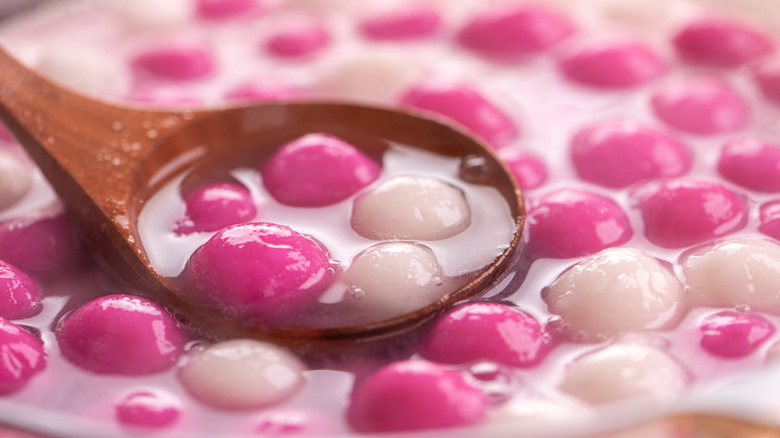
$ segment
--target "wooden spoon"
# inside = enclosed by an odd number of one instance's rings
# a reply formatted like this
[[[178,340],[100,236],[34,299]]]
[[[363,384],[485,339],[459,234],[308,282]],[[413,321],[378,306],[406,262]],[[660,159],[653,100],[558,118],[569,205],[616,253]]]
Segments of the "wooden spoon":
[[[134,293],[147,296],[169,308],[181,321],[217,338],[243,336],[271,340],[289,345],[314,342],[378,338],[409,329],[456,302],[478,294],[498,279],[511,263],[519,245],[524,218],[524,207],[520,191],[511,174],[482,143],[445,124],[401,111],[340,103],[277,103],[225,109],[157,110],[121,107],[88,98],[55,85],[24,66],[0,48],[0,118],[36,162],[65,205],[72,220],[85,239],[96,260]],[[245,145],[256,141],[259,147],[273,148],[279,146],[264,140],[309,132],[328,132],[334,135],[372,137],[403,143],[445,155],[467,158],[469,165],[478,164],[467,173],[472,180],[497,187],[511,208],[516,228],[511,246],[463,287],[434,304],[408,315],[364,325],[315,329],[262,326],[229,319],[220,312],[194,305],[171,282],[154,271],[140,241],[136,221],[141,207],[157,188],[184,170],[204,161],[219,162],[236,155],[233,145]]]

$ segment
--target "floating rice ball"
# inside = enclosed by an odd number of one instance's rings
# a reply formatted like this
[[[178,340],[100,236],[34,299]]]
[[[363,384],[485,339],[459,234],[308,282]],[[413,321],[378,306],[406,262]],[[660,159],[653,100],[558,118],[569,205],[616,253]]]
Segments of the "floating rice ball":
[[[374,189],[362,195],[355,201],[351,219],[352,228],[359,234],[367,238],[376,240],[397,239],[422,240],[439,240],[454,236],[465,230],[471,224],[471,211],[463,190],[436,178],[421,176],[398,176],[385,181]]]
[[[562,391],[591,404],[603,404],[643,396],[661,396],[673,394],[685,388],[690,380],[689,373],[680,363],[665,352],[655,347],[634,343],[629,344],[615,344],[584,355],[571,362],[567,369],[560,387]]]
[[[551,312],[561,317],[559,328],[565,337],[577,340],[597,340],[633,331],[657,328],[669,322],[675,314],[683,289],[681,282],[665,267],[658,261],[641,251],[629,248],[610,248],[593,255],[574,265],[557,278],[542,294]]]
[[[780,313],[780,245],[775,241],[739,238],[724,241],[713,245],[709,245],[686,254],[681,261],[683,270],[692,298],[707,306],[732,307],[748,306],[751,310],[776,314]]]
[[[354,55],[350,58],[343,60],[329,71],[325,72],[319,80],[318,88],[342,98],[356,99],[362,101],[374,101],[379,102],[386,101],[398,94],[404,86],[417,73],[418,67],[408,61],[403,52],[382,49]]]
[[[235,339],[214,344],[203,350],[194,353],[180,370],[178,376],[181,383],[194,397],[212,406],[225,409],[251,409],[273,405],[288,398],[301,389],[305,381],[303,374],[305,367],[294,355],[274,344],[249,339]]]
[[[362,433],[397,432],[449,428],[476,424],[486,416],[489,406],[486,396],[461,373],[432,362],[421,360],[405,360],[392,363],[371,374],[354,390],[347,412],[347,419],[352,428]]]
[[[344,279],[349,288],[348,299],[352,300],[360,309],[376,318],[387,318],[404,314],[424,307],[433,303],[444,296],[449,289],[444,282],[442,269],[435,255],[427,246],[406,242],[388,242],[374,245],[357,256],[345,273]]]

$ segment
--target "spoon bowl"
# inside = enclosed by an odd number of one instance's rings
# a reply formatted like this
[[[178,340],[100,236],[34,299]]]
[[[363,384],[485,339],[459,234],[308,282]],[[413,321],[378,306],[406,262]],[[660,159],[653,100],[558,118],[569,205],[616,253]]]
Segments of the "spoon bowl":
[[[0,118],[29,153],[58,194],[97,262],[130,292],[148,297],[169,308],[180,321],[215,338],[248,337],[270,340],[292,346],[383,338],[410,330],[455,303],[479,294],[499,279],[517,257],[525,214],[521,192],[510,172],[483,143],[442,122],[400,110],[330,102],[271,103],[231,108],[182,110],[129,108],[98,101],[65,89],[36,74],[0,48]],[[163,185],[186,170],[207,162],[210,167],[229,166],[243,151],[252,150],[255,156],[269,155],[284,142],[310,132],[324,132],[344,138],[379,139],[401,143],[441,155],[462,158],[464,176],[469,182],[494,186],[507,202],[515,225],[512,243],[491,264],[475,274],[466,284],[433,304],[408,314],[367,324],[324,328],[275,327],[236,321],[217,311],[195,305],[171,281],[154,271],[139,237],[137,218],[145,202]],[[366,155],[380,156],[384,142],[360,141]]]

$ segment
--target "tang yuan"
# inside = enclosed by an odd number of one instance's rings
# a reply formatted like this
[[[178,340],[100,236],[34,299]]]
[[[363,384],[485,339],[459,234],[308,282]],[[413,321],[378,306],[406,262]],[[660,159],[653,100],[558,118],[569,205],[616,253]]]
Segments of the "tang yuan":
[[[41,301],[42,295],[41,290],[38,284],[26,274],[12,265],[6,262],[0,261],[0,317],[12,320],[26,318],[39,314],[43,306]]]
[[[235,339],[221,342],[202,348],[195,348],[189,354],[185,363],[178,372],[178,378],[187,391],[199,400],[212,406],[225,409],[254,409],[273,405],[292,396],[301,388],[305,381],[303,374],[305,367],[295,356],[279,346],[269,343],[245,339]]]
[[[28,384],[28,382],[46,368],[46,357],[43,342],[21,327],[1,317],[0,318],[0,367],[0,395],[5,395],[18,391]]]
[[[741,138],[727,142],[722,149],[718,164],[718,171],[726,179],[743,187],[760,192],[780,192],[780,146],[762,140],[758,138]]]
[[[735,238],[695,249],[682,256],[681,263],[691,298],[705,306],[723,306],[733,308],[737,306],[748,306],[751,310],[776,314],[780,313],[780,245],[775,241],[744,238]]]
[[[437,11],[430,8],[419,7],[413,8],[383,11],[364,19],[359,25],[360,30],[365,37],[377,40],[401,40],[423,38],[436,32],[439,27],[441,19]]]
[[[747,356],[755,351],[774,333],[775,327],[769,320],[757,314],[727,311],[711,315],[705,318],[700,327],[701,337],[700,344],[702,348],[713,355],[725,358],[739,358]]]
[[[641,212],[647,239],[656,245],[667,248],[683,248],[732,233],[744,227],[748,217],[748,208],[744,198],[720,184],[698,181],[675,180],[645,186],[637,193],[638,205]]]
[[[780,240],[780,201],[770,201],[760,206],[760,223],[759,230],[766,235],[772,237],[777,240]]]
[[[374,240],[393,239],[426,240],[439,240],[451,237],[465,230],[471,224],[471,210],[464,193],[461,189],[447,182],[433,177],[408,175],[395,177],[385,181],[373,189],[363,194],[355,200],[351,220],[352,227],[360,235]]]
[[[681,176],[690,168],[692,161],[691,154],[685,146],[675,138],[660,131],[631,120],[609,120],[588,125],[577,132],[571,142],[571,156],[578,175],[584,180],[612,188],[626,187],[639,181],[656,178]]]
[[[687,133],[702,135],[711,135],[729,133],[740,130],[747,125],[750,119],[750,109],[743,97],[736,92],[728,83],[720,79],[709,77],[696,77],[666,84],[654,93],[651,101],[652,107],[659,119],[674,128]]]
[[[690,378],[689,372],[674,358],[664,351],[653,346],[631,343],[618,343],[583,355],[569,364],[560,387],[564,392],[592,404],[604,404],[644,396],[667,397],[681,391],[689,384]]]
[[[159,392],[145,391],[138,391],[127,395],[115,404],[115,415],[118,422],[124,426],[152,430],[158,430],[170,427],[178,420],[181,414],[180,402],[172,395]]]
[[[736,67],[774,50],[774,45],[769,35],[740,22],[717,18],[701,18],[690,23],[674,36],[673,42],[676,49],[684,58],[694,63],[722,67]]]
[[[126,295],[108,295],[89,302],[82,306],[62,320],[56,330],[56,338],[63,356],[79,367],[99,374],[140,375],[160,372],[173,367],[183,351],[187,337],[177,321],[160,306],[144,298]]]
[[[672,321],[682,296],[683,286],[670,270],[655,259],[641,251],[629,248],[610,248],[588,257],[565,271],[543,292],[543,297],[550,311],[560,317],[557,329],[568,338],[576,340],[598,340],[629,332],[659,328]]]
[[[649,47],[641,43],[630,41],[599,41],[582,46],[564,58],[560,62],[560,69],[566,77],[573,81],[587,86],[603,88],[623,88],[636,86],[654,79],[662,74],[666,69],[665,62]]]
[[[272,157],[261,166],[262,182],[270,194],[278,201],[286,205],[304,207],[316,207],[329,205],[344,200],[377,179],[381,170],[379,164],[342,139],[328,134],[320,133],[314,133],[303,136],[281,146]]]
[[[567,38],[574,33],[575,26],[565,14],[540,4],[523,4],[523,6],[489,10],[480,13],[469,21],[458,31],[457,38],[458,43],[464,47],[490,57],[500,57],[498,58],[525,56],[541,53]]]
[[[222,311],[227,315],[245,321],[271,324],[290,323],[305,314],[304,310],[315,302],[332,281],[331,262],[328,251],[317,241],[286,226],[271,223],[260,222],[234,225],[221,230],[213,236],[191,256],[184,273],[188,287],[188,297],[198,304]]]
[[[376,244],[357,255],[345,273],[344,280],[348,286],[347,302],[357,306],[360,313],[369,315],[375,320],[396,316],[422,308],[436,301],[452,290],[433,251],[424,245],[407,242],[391,242]]]
[[[531,315],[514,308],[496,303],[468,303],[452,309],[436,321],[426,335],[420,349],[421,356],[438,362],[456,364],[469,363],[479,360],[489,360],[510,366],[525,368],[535,366],[544,358],[555,342],[548,330]]]
[[[366,433],[407,431],[445,428],[475,424],[485,416],[488,409],[488,401],[484,394],[469,382],[463,374],[435,363],[421,360],[406,360],[392,363],[372,374],[357,386],[353,392],[347,414],[351,426],[357,431]]]
[[[149,76],[159,78],[182,81],[202,79],[214,73],[217,67],[213,54],[209,48],[198,44],[181,44],[177,43],[146,50],[139,54],[131,61],[138,77],[143,79]]]
[[[443,116],[456,122],[485,140],[493,146],[499,147],[519,136],[519,129],[511,117],[506,114],[502,109],[470,85],[441,80],[437,82],[425,82],[414,85],[401,96],[400,102],[402,106],[431,112]]]
[[[617,203],[606,197],[580,189],[563,188],[531,200],[527,221],[529,234],[528,250],[536,257],[567,258],[589,255],[609,247],[624,244],[632,237],[633,231],[626,215]]]
[[[185,216],[177,223],[176,232],[182,234],[201,231],[215,231],[228,226],[248,221],[254,218],[257,213],[257,209],[247,188],[235,183],[215,183],[199,187],[189,193],[184,197],[186,208]]]

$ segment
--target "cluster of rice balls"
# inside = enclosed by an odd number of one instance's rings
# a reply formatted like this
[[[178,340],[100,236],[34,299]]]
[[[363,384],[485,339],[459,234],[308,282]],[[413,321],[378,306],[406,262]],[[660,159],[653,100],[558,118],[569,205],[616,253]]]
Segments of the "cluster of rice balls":
[[[237,182],[220,182],[201,186],[185,195],[185,216],[178,221],[177,232],[216,231],[214,235],[192,254],[183,273],[187,286],[186,295],[198,304],[219,310],[239,320],[274,326],[290,326],[312,312],[323,294],[339,277],[356,305],[351,311],[364,314],[363,321],[377,321],[417,310],[435,302],[449,292],[440,263],[432,250],[420,242],[442,240],[463,232],[471,224],[471,209],[463,190],[448,182],[429,175],[404,174],[380,181],[355,197],[348,222],[357,234],[375,243],[354,257],[345,272],[338,272],[339,264],[322,243],[283,224],[253,221],[257,215],[255,201],[248,189]],[[272,156],[260,166],[263,186],[274,199],[285,206],[301,208],[299,215],[320,215],[329,213],[306,208],[322,207],[345,201],[377,180],[381,173],[380,164],[343,140],[328,134],[311,133],[280,146]]]
[[[431,323],[413,354],[380,364],[349,363],[349,387],[327,400],[347,421],[296,410],[285,404],[321,397],[306,391],[319,373],[283,347],[253,340],[199,341],[156,303],[140,297],[111,293],[93,285],[57,316],[37,322],[62,276],[90,270],[62,212],[51,209],[0,222],[0,286],[7,292],[0,301],[0,344],[8,360],[0,365],[0,393],[11,396],[35,388],[61,356],[80,369],[103,376],[144,376],[175,371],[175,378],[123,393],[112,411],[120,424],[161,430],[176,428],[194,407],[177,389],[216,411],[260,411],[266,414],[253,431],[267,433],[390,432],[476,425],[528,416],[569,419],[592,413],[591,408],[640,396],[673,394],[729,370],[755,368],[778,357],[776,325],[780,322],[780,147],[772,129],[780,100],[780,67],[771,36],[751,25],[719,17],[690,18],[673,33],[653,31],[661,46],[632,37],[612,39],[574,38],[581,31],[568,14],[544,4],[479,5],[453,29],[447,28],[450,8],[426,2],[359,18],[349,39],[369,46],[408,43],[410,56],[433,53],[458,59],[441,70],[462,70],[481,78],[495,74],[495,85],[415,73],[413,61],[370,53],[332,64],[321,63],[344,37],[321,20],[304,20],[266,34],[257,48],[272,66],[317,67],[318,79],[298,88],[284,83],[215,81],[225,69],[216,44],[179,43],[151,48],[126,59],[134,78],[117,97],[159,105],[202,104],[204,88],[226,100],[274,100],[315,96],[365,98],[435,114],[458,123],[496,148],[525,190],[529,206],[525,250],[532,266],[522,286],[496,299],[461,303]],[[409,176],[380,181],[381,166],[343,140],[319,132],[289,142],[259,168],[264,187],[279,203],[305,210],[340,202],[369,187],[354,203],[349,226],[364,238],[380,242],[354,259],[345,275],[353,293],[382,318],[407,312],[442,297],[442,269],[430,250],[415,241],[443,240],[468,228],[472,211],[462,190],[436,178]],[[189,261],[183,275],[192,286],[192,300],[245,320],[284,324],[308,308],[333,283],[336,270],[330,252],[316,240],[285,225],[254,221],[260,214],[249,190],[234,181],[220,181],[185,192],[186,212],[176,224],[175,234],[214,233]],[[30,166],[5,137],[0,155],[0,205],[9,209],[31,189]],[[196,0],[197,24],[207,27],[273,13],[254,0]],[[86,87],[101,83],[100,68],[76,75],[86,63],[68,63],[51,54],[43,57],[40,68]],[[527,65],[534,67],[522,72],[545,86],[522,88],[531,105],[515,111],[515,100],[498,98],[507,78]],[[292,0],[276,5],[284,12],[303,10],[326,17],[330,8],[354,8],[339,0]],[[136,26],[152,24],[139,2],[126,2],[120,9]],[[243,262],[250,257],[264,260],[262,268]],[[416,274],[399,284],[398,270]],[[558,97],[566,102],[558,108],[544,105]],[[318,180],[325,172],[339,179]],[[416,53],[414,43],[429,44]],[[532,147],[540,138],[551,143]]]

